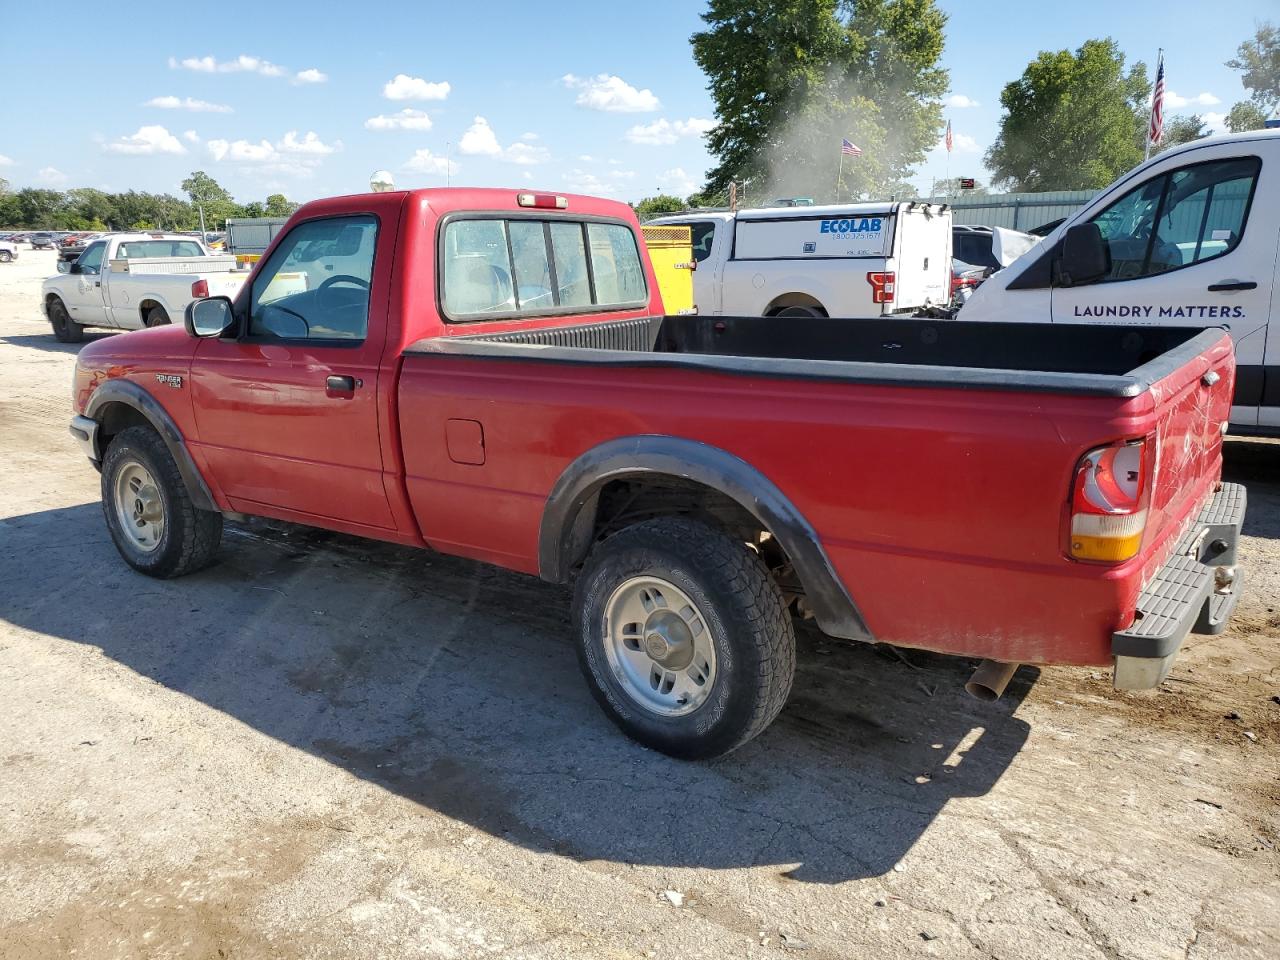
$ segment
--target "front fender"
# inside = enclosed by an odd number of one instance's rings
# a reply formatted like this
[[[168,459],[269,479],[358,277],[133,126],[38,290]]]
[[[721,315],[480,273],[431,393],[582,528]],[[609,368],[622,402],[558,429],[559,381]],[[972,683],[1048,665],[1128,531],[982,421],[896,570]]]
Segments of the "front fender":
[[[140,413],[162,438],[173,457],[194,504],[198,509],[217,512],[218,508],[210,490],[194,461],[176,424],[162,405],[143,388],[133,381],[122,379],[111,379],[99,386],[91,396],[84,410],[84,416],[101,424],[110,404],[121,403]],[[96,436],[94,453],[100,463],[105,452],[101,447],[101,430]]]

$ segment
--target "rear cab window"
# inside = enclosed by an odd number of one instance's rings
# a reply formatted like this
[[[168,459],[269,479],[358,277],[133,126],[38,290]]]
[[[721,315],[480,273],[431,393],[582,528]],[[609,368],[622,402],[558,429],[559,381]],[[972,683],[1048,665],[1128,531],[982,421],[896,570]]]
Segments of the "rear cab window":
[[[205,251],[196,240],[151,239],[122,242],[118,247],[116,259],[138,259],[168,257],[205,257]]]
[[[441,234],[440,269],[441,304],[445,318],[453,322],[599,312],[646,306],[649,294],[635,233],[623,222],[495,215],[489,216],[467,215],[446,220]]]

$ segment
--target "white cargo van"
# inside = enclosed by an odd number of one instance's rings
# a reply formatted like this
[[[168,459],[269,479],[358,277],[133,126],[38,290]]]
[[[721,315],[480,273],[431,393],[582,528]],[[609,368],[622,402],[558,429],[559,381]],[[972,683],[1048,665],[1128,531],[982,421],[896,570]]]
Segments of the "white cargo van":
[[[1066,220],[1037,247],[982,283],[956,317],[961,321],[996,321],[1221,326],[1229,328],[1237,349],[1237,378],[1231,418],[1233,432],[1280,435],[1280,321],[1280,304],[1273,295],[1280,270],[1280,130],[1261,130],[1194,141],[1160,154],[1125,175]]]
[[[951,262],[951,214],[945,207],[918,202],[896,202],[752,209],[733,212],[693,212],[649,220],[654,225],[689,225],[692,229],[695,259],[694,298],[698,313],[715,315],[863,317],[947,306],[950,296]]]

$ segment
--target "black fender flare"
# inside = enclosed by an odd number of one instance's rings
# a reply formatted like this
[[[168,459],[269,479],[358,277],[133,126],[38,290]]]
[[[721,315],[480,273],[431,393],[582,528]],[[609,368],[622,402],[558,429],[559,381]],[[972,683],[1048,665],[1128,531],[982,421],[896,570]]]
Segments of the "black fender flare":
[[[589,548],[595,498],[606,482],[630,476],[668,476],[697,482],[732,498],[760,522],[779,542],[791,559],[819,625],[830,636],[861,640],[873,639],[853,599],[837,575],[812,525],[767,476],[732,453],[697,441],[661,435],[638,435],[610,440],[583,453],[565,469],[549,495],[544,508],[539,535],[539,575],[544,580],[559,583],[567,581],[573,568]]]
[[[112,378],[94,390],[83,415],[100,423],[103,410],[111,403],[121,403],[139,412],[161,436],[173,457],[195,507],[205,511],[220,512],[211,492],[195,463],[176,424],[165,409],[143,388],[133,381]],[[100,448],[101,439],[95,452],[100,463],[105,452]]]

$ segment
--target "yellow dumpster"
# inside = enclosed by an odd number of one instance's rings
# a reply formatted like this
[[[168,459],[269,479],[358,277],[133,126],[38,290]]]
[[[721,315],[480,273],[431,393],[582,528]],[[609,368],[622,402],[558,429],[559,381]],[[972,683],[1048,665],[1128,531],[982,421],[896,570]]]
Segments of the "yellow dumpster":
[[[642,232],[657,279],[666,314],[696,314],[693,295],[693,270],[697,268],[692,249],[691,227],[687,226],[642,226]]]

